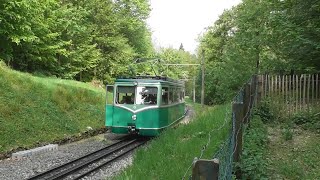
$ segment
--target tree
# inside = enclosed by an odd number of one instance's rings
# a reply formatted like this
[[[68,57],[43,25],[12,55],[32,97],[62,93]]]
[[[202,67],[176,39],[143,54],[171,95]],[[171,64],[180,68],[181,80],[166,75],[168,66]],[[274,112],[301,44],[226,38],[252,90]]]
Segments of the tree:
[[[181,42],[179,49],[180,51],[184,51],[184,48],[182,43]]]
[[[117,12],[117,20],[119,23],[119,30],[124,37],[127,38],[130,45],[134,49],[137,54],[136,56],[145,56],[145,55],[149,56],[153,54],[153,50],[150,31],[147,27],[146,20],[148,17],[151,9],[149,4],[147,0],[115,0],[114,2],[115,8],[115,12]]]
[[[144,0],[136,0],[132,1],[126,0],[94,0],[90,1],[80,0],[63,0],[65,1],[53,0],[40,1],[34,0],[22,0],[14,1],[4,0],[0,5],[0,21],[1,25],[0,34],[0,58],[4,60],[7,64],[15,69],[28,72],[46,75],[52,75],[63,78],[75,79],[89,81],[94,78],[107,82],[111,82],[114,78],[127,72],[127,66],[135,57],[150,56],[153,54],[150,31],[147,27],[145,21],[150,11],[148,1]]]
[[[319,11],[320,2],[315,2],[310,0],[304,1],[301,0],[297,1],[289,0],[285,1],[247,0],[243,0],[243,2],[237,6],[224,12],[214,24],[207,31],[201,38],[200,42],[199,53],[204,49],[207,67],[206,75],[207,79],[206,83],[207,97],[212,97],[206,102],[209,104],[221,103],[231,98],[241,85],[254,73],[288,73],[293,70],[299,73],[312,72],[320,72],[319,61],[319,22]]]

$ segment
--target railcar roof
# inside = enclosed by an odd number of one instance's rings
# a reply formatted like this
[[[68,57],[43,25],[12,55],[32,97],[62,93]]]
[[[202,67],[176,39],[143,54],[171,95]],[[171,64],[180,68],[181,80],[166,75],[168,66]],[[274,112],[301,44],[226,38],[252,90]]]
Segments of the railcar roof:
[[[138,76],[134,77],[124,77],[116,79],[115,83],[116,82],[138,82],[151,83],[155,83],[160,82],[165,83],[167,82],[179,84],[183,85],[184,83],[183,81],[175,80],[168,77],[160,76]]]

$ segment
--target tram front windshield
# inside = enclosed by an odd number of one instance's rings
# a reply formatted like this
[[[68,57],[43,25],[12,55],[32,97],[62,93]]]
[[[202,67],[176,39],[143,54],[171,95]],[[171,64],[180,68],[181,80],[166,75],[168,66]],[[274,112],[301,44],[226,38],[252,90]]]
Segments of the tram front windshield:
[[[157,87],[137,86],[119,86],[117,87],[116,102],[118,104],[128,104],[147,105],[156,105],[157,103],[157,97],[158,89]]]
[[[145,105],[153,105],[157,104],[157,94],[158,90],[157,87],[148,87],[138,86],[137,89],[137,93],[136,104]]]
[[[117,87],[116,102],[118,104],[134,104],[135,92],[135,87],[133,86],[119,86]]]

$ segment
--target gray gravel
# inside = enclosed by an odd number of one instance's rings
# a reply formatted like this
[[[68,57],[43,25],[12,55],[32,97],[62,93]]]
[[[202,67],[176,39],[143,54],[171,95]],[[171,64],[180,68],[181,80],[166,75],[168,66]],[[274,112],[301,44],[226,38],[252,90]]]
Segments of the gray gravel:
[[[133,153],[129,153],[129,154],[119,160],[114,163],[112,163],[108,166],[104,167],[97,172],[94,173],[87,177],[86,177],[82,179],[93,180],[99,180],[112,179],[110,178],[118,174],[128,166],[129,166],[132,164],[133,160]]]
[[[186,116],[182,119],[180,123],[183,124],[187,124],[191,122],[195,115],[194,109],[190,106],[187,105],[186,107],[188,111],[187,110]]]
[[[100,135],[90,138],[76,142],[64,145],[59,146],[58,150],[52,151],[47,152],[18,160],[8,159],[0,160],[0,180],[16,180],[25,179],[34,175],[40,172],[45,171],[54,167],[68,162],[72,160],[94,151],[102,148],[108,144],[110,144],[114,141],[118,140],[120,136],[107,134],[105,135]],[[132,163],[132,154],[128,154],[127,156],[117,161],[111,165],[106,167],[102,169],[98,172],[83,179],[105,179],[113,176],[126,167]]]

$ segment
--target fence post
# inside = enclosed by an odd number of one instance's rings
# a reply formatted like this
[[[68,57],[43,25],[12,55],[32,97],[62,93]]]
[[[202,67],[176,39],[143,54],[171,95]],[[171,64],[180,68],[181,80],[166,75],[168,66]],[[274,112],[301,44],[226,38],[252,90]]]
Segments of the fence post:
[[[261,85],[259,89],[261,93],[260,92],[261,96],[261,99],[265,97],[264,89],[265,89],[264,85],[265,81],[265,76],[263,75],[259,75],[259,81],[261,81]]]
[[[318,80],[319,75],[317,73],[316,76],[316,101],[318,101],[319,93],[318,87],[319,89],[318,85],[319,79]]]
[[[263,77],[262,75],[258,75],[256,76],[257,94],[257,99],[256,103],[259,103],[260,102],[262,97],[263,83]]]
[[[244,103],[244,111],[243,109],[244,115],[244,123],[248,123],[249,115],[250,111],[249,113],[250,109],[251,111],[250,107],[251,100],[250,96],[251,98],[250,91],[250,84],[246,83],[244,86],[244,96],[243,101],[244,99],[243,105]]]
[[[235,163],[236,162],[240,162],[240,158],[242,151],[242,134],[243,116],[244,112],[243,114],[244,107],[243,103],[235,102],[232,105],[232,112],[234,113],[235,121],[235,133],[234,140],[235,144],[233,158]],[[241,179],[241,171],[238,167],[235,172],[237,179]]]
[[[315,88],[314,83],[314,74],[311,75],[312,80],[311,78],[312,85],[312,89],[311,87],[312,91],[311,94],[312,92],[311,98],[312,96],[311,101],[312,106],[314,102],[314,92]]]
[[[253,81],[252,86],[251,96],[252,94],[253,96],[253,101],[256,106],[257,102],[257,96],[256,98],[257,92],[258,79],[257,75],[253,75],[252,83]],[[253,107],[253,104],[252,105]]]
[[[215,158],[216,159],[210,160],[198,160],[194,163],[192,171],[192,180],[198,180],[207,179],[214,180],[218,180],[219,174],[219,160]]]
[[[310,87],[311,79],[311,75],[309,74],[307,78],[307,102],[306,100],[307,105],[307,109],[311,108],[310,107]]]
[[[250,109],[253,107],[255,98],[255,78],[256,77],[252,76],[250,86]]]

